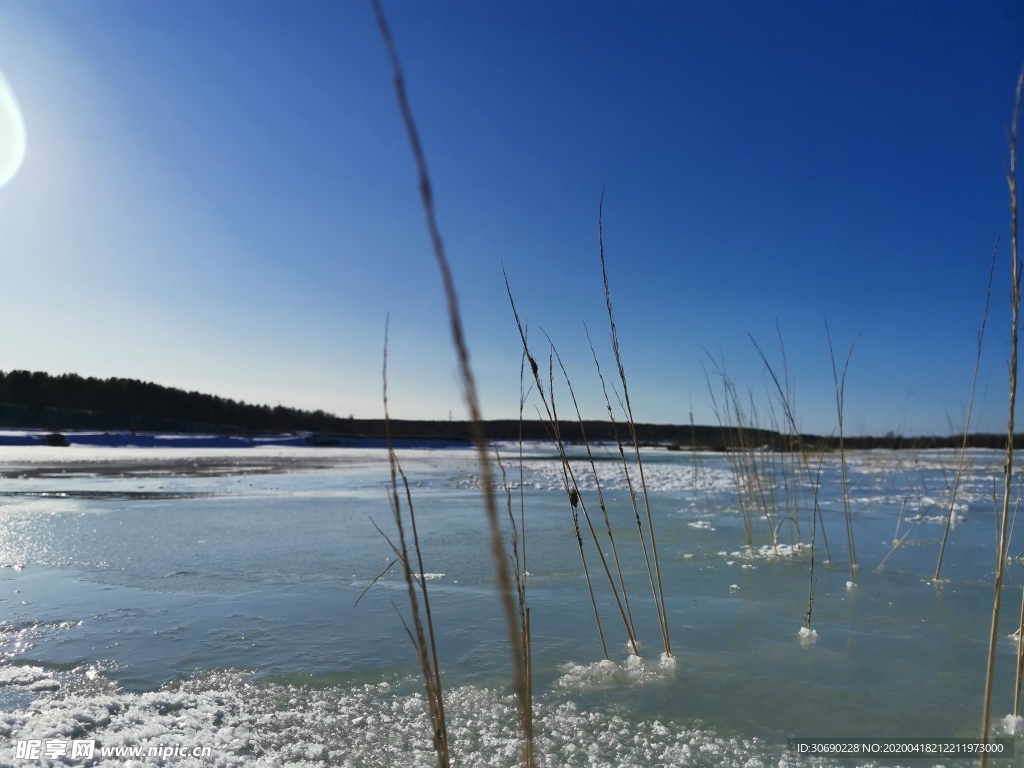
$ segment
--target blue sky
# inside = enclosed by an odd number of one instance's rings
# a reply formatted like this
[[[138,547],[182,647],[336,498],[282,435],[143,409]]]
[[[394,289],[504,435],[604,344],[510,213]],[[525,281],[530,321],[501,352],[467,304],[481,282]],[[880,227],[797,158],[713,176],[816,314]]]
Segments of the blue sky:
[[[540,354],[543,327],[558,346],[589,418],[604,415],[582,320],[611,371],[597,244],[598,201],[605,187],[605,244],[623,355],[638,421],[713,423],[703,350],[722,358],[741,391],[763,402],[769,384],[748,332],[780,363],[776,322],[782,333],[802,429],[829,433],[836,421],[824,319],[840,354],[860,334],[847,381],[847,432],[947,433],[964,422],[992,247],[1003,236],[978,391],[978,429],[1004,430],[1008,349],[1009,216],[1003,167],[1014,86],[1024,58],[1024,6],[1017,2],[434,2],[385,3],[435,186],[440,224],[454,272],[486,418],[514,418],[518,404],[519,346],[500,271],[503,262]],[[442,419],[464,415],[440,284],[417,195],[415,172],[371,9],[362,2],[62,0],[8,0],[0,9],[0,65],[25,115],[27,153],[20,171],[0,192],[3,348],[0,367],[138,378],[245,400],[380,417],[380,366],[385,314],[391,312],[390,394],[393,417]]]

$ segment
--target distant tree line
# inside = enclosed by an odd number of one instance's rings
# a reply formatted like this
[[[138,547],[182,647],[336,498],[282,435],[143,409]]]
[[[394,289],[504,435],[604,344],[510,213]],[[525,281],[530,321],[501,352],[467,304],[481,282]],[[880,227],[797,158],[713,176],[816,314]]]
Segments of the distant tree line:
[[[325,437],[321,444],[330,444],[332,436],[382,438],[386,433],[383,419],[342,418],[322,410],[308,411],[280,406],[254,405],[212,395],[123,378],[87,378],[74,374],[53,375],[18,370],[0,374],[0,427],[63,430],[203,432],[250,435],[306,432]],[[790,437],[770,430],[737,430],[733,427],[636,423],[636,436],[641,443],[664,445],[677,450],[729,450],[741,447],[763,447],[779,451],[791,450],[795,443]],[[391,420],[391,433],[394,438],[429,440],[467,441],[472,437],[467,421]],[[929,437],[905,437],[891,433],[883,437],[845,437],[849,449],[908,449],[959,448],[963,436]],[[626,424],[601,421],[561,422],[561,436],[566,442],[595,441],[631,440]],[[489,437],[496,440],[548,440],[548,427],[541,421],[492,420],[484,424]],[[802,434],[800,443],[810,452],[838,449],[838,438]],[[1005,448],[1005,435],[971,434],[969,447]],[[1017,448],[1024,448],[1024,436],[1017,435]]]
[[[254,405],[203,393],[178,389],[132,379],[118,378],[101,379],[70,374],[52,376],[46,373],[16,370],[5,373],[0,371],[0,418],[7,427],[34,427],[52,429],[172,429],[178,426],[189,427],[181,431],[232,431],[261,434],[300,431],[350,433],[352,421],[318,410],[313,412],[280,406]]]

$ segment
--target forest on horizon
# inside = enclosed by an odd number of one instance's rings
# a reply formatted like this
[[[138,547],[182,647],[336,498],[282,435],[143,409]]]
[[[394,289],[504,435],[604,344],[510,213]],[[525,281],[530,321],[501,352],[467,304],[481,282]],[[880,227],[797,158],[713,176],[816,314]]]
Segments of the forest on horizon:
[[[309,411],[281,406],[255,405],[213,395],[124,378],[100,378],[17,370],[0,373],[0,427],[13,429],[80,430],[237,434],[249,436],[289,433],[312,433],[320,444],[330,444],[332,437],[384,438],[384,419],[344,418],[321,410]],[[665,445],[672,448],[719,450],[768,446],[780,450],[792,450],[792,437],[771,430],[738,428],[730,425],[705,425],[635,424],[637,438],[641,443]],[[457,441],[469,441],[472,435],[467,421],[391,420],[391,431],[394,438]],[[955,448],[962,446],[963,435],[907,437],[890,433],[884,436],[845,436],[845,446],[852,449]],[[568,442],[595,441],[631,440],[627,423],[591,420],[559,422],[562,439]],[[521,423],[516,420],[487,420],[488,437],[499,440],[549,440],[547,424],[534,419]],[[967,441],[970,447],[1005,448],[1005,434],[972,434]],[[837,436],[801,435],[803,448],[838,448]],[[1014,441],[1024,448],[1024,434]]]

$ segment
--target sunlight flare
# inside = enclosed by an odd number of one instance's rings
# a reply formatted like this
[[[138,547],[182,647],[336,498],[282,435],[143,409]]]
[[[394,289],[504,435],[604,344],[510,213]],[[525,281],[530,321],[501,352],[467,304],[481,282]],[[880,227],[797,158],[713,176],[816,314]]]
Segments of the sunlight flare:
[[[4,187],[17,173],[23,162],[26,150],[26,132],[21,110],[12,88],[4,75],[0,72],[0,188]]]

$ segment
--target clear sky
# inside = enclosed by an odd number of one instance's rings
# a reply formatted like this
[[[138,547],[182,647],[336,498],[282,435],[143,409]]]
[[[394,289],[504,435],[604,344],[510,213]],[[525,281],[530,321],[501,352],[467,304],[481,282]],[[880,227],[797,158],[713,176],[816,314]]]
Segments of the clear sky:
[[[763,401],[769,381],[747,334],[754,335],[777,366],[781,328],[802,429],[830,433],[836,422],[825,318],[840,356],[859,333],[847,382],[847,432],[949,433],[964,422],[992,247],[1003,236],[978,387],[978,429],[1005,430],[1009,263],[1006,132],[1024,52],[1024,5],[1016,0],[803,2],[385,1],[435,186],[440,223],[459,292],[486,418],[514,418],[518,404],[519,343],[500,272],[503,261],[538,353],[546,357],[541,327],[555,339],[589,418],[605,412],[582,326],[585,320],[611,374],[597,243],[598,201],[605,186],[605,244],[623,355],[638,421],[713,423],[704,349],[722,358],[741,390]],[[386,312],[391,312],[390,388],[393,417],[457,419],[464,414],[439,277],[426,234],[412,158],[396,104],[388,62],[368,4],[354,0],[173,0],[6,0],[0,7],[0,67],[23,113],[27,151],[21,169],[0,191],[0,367],[135,378],[257,402],[379,418],[381,349]]]

